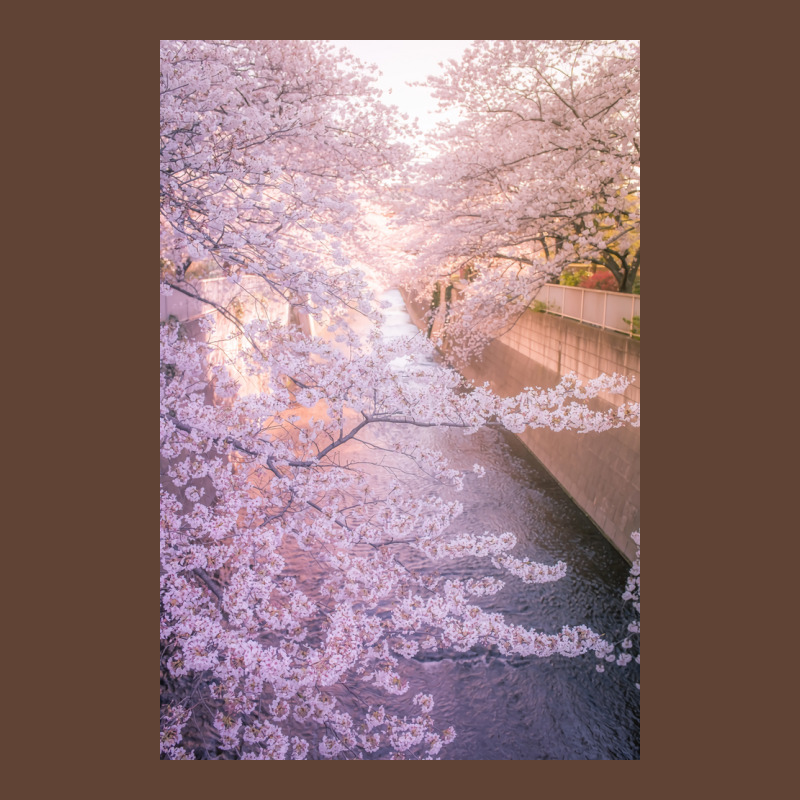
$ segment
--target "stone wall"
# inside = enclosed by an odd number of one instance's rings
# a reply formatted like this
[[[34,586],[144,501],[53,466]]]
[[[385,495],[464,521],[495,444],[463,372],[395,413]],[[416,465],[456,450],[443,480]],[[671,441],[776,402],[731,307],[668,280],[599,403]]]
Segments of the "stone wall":
[[[468,379],[481,383],[488,380],[495,392],[503,396],[513,396],[526,387],[553,387],[565,373],[573,371],[582,379],[590,379],[603,372],[633,376],[635,380],[624,396],[604,395],[588,404],[599,411],[626,401],[640,402],[640,341],[562,318],[529,310],[508,333],[490,344],[479,361],[456,365]],[[629,534],[640,528],[640,428],[622,428],[601,433],[580,434],[570,431],[529,430],[519,436],[523,442],[602,532],[629,561],[633,559],[636,547]],[[419,328],[427,329],[424,319],[425,308],[403,292],[410,315]]]

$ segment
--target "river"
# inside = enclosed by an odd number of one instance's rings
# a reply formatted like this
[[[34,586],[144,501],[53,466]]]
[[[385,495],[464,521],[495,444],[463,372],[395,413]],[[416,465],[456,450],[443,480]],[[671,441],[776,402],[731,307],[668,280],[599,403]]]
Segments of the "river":
[[[507,582],[501,592],[478,601],[487,611],[502,612],[508,622],[557,634],[563,626],[584,624],[616,641],[623,637],[632,612],[622,603],[629,565],[516,437],[500,430],[485,428],[469,437],[457,429],[424,428],[385,424],[366,427],[364,438],[391,452],[393,443],[416,444],[443,452],[453,467],[467,470],[464,491],[456,493],[446,487],[433,489],[447,499],[458,500],[465,509],[450,527],[454,533],[514,532],[518,542],[511,555],[551,565],[563,560],[568,566],[566,577],[552,583],[526,584],[509,574],[499,574],[486,559],[464,558],[436,565],[444,576],[466,580],[494,573]],[[411,686],[403,699],[413,715],[410,698],[422,690],[436,699],[432,714],[438,731],[453,725],[457,737],[438,754],[444,760],[639,759],[639,668],[635,663],[623,668],[608,664],[604,673],[596,672],[597,658],[591,653],[575,658],[502,656],[495,650],[477,648],[469,652],[420,650],[416,656],[402,660],[399,670]],[[390,303],[382,330],[384,338],[420,335],[398,290],[388,290],[381,297]],[[345,709],[361,720],[368,704],[376,706],[389,700],[384,692],[361,682],[356,693],[345,686],[328,687]],[[285,545],[286,571],[312,587],[321,576],[312,558],[290,542]],[[209,715],[203,716],[198,708],[197,730],[189,733],[186,744],[200,756],[211,757],[206,747],[219,739]],[[404,358],[391,364],[399,381],[424,381],[426,372],[441,369],[434,357],[411,368]],[[432,568],[418,552],[402,545],[394,551],[410,569]],[[203,674],[165,683],[168,693],[181,684],[183,692],[193,690],[189,683],[204,680]],[[432,486],[408,472],[406,488],[417,493],[431,491]],[[387,471],[376,468],[369,473],[379,489]],[[486,469],[483,478],[471,472],[476,462]],[[234,758],[228,750],[215,757]],[[320,758],[313,747],[308,758]]]
[[[639,759],[639,667],[633,663],[623,668],[609,664],[602,675],[594,668],[599,662],[593,653],[576,658],[505,657],[484,649],[468,653],[421,653],[403,664],[403,675],[411,684],[411,694],[423,688],[435,696],[434,716],[441,725],[453,724],[458,737],[439,754],[445,759]],[[457,495],[465,510],[455,523],[459,531],[474,533],[513,531],[519,540],[513,555],[552,564],[562,560],[568,564],[567,576],[556,582],[528,585],[508,575],[504,589],[481,603],[488,610],[502,612],[511,622],[555,634],[564,625],[584,624],[614,640],[621,638],[631,614],[621,600],[630,566],[517,438],[507,432],[485,429],[469,437],[457,430],[435,429],[404,431],[400,425],[376,434],[382,438],[412,436],[445,453],[453,467],[469,470],[476,461],[487,470],[483,478],[468,474],[465,490]],[[382,297],[390,303],[382,331],[387,338],[417,334],[398,290],[388,290]],[[487,561],[467,558],[448,563],[445,572],[464,579],[484,575]],[[395,364],[402,379],[405,364]],[[438,369],[433,360],[427,367]]]

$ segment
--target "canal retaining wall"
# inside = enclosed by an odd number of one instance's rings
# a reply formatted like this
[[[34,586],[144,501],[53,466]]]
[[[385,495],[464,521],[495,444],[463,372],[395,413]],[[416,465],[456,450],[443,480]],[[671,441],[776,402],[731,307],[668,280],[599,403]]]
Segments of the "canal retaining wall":
[[[588,403],[593,409],[604,410],[625,402],[640,402],[640,342],[623,335],[529,309],[508,332],[488,346],[479,360],[455,364],[464,376],[477,383],[489,382],[495,392],[506,397],[515,395],[527,387],[552,387],[568,372],[575,372],[583,381],[604,373],[616,373],[633,377],[634,381],[623,396],[605,394]],[[599,433],[578,434],[572,431],[529,430],[518,436],[521,440],[600,530],[630,562],[635,556],[636,546],[630,538],[630,533],[640,529],[640,429],[627,427]],[[411,317],[417,326],[426,331],[425,307],[412,299],[408,292],[401,290]]]

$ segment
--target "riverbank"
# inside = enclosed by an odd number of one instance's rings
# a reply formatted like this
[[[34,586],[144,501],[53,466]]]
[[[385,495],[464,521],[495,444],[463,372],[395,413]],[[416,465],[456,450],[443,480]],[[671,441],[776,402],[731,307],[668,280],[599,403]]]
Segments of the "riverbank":
[[[639,375],[639,343],[619,334],[583,326],[575,322],[529,311],[511,331],[489,345],[478,362],[454,364],[467,379],[480,383],[488,380],[494,392],[506,397],[515,395],[528,386],[553,387],[567,371],[574,370],[584,380],[603,372],[633,375],[635,383],[621,400],[638,402],[640,394]],[[640,529],[640,434],[639,428],[621,428],[601,433],[578,434],[572,431],[529,430],[516,436],[542,464],[571,498],[629,563],[634,559],[636,546],[630,538],[630,532]],[[409,315],[419,330],[427,331],[424,307],[413,300],[408,292],[400,289]],[[597,410],[609,409],[616,398],[591,400],[588,405]]]

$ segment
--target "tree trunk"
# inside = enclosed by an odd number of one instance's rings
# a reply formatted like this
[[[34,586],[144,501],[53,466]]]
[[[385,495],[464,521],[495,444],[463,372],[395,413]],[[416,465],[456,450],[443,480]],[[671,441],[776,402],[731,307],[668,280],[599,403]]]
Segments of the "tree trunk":
[[[633,292],[636,276],[638,271],[635,267],[628,270],[625,280],[623,284],[620,289],[621,292],[632,294]]]

